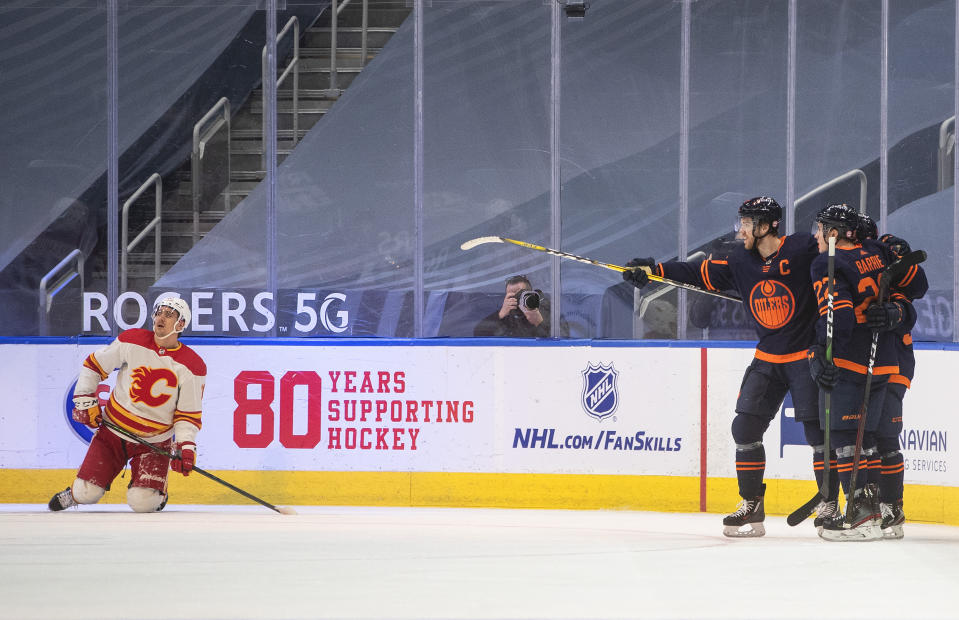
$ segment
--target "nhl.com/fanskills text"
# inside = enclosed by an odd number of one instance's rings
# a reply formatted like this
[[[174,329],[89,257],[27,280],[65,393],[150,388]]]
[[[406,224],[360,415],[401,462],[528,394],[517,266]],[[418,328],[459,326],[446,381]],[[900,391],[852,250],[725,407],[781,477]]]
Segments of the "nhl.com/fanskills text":
[[[629,435],[621,434],[611,429],[604,429],[595,434],[569,434],[557,441],[556,428],[515,428],[512,448],[519,448],[625,451],[668,452],[681,451],[682,437],[652,436],[641,430]]]

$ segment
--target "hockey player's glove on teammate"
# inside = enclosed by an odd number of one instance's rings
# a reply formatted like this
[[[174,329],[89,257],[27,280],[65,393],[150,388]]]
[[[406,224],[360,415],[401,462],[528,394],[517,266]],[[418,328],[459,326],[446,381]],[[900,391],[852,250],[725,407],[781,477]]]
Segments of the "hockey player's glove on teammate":
[[[102,418],[102,412],[100,407],[99,400],[96,396],[88,395],[82,395],[73,397],[74,408],[71,415],[74,420],[87,426],[94,429],[99,428]]]
[[[810,372],[812,377],[820,387],[825,390],[830,390],[836,385],[837,379],[837,369],[832,360],[827,360],[824,347],[820,345],[814,345],[808,349],[807,357],[810,367]]]
[[[888,246],[899,258],[911,252],[911,247],[905,240],[890,234],[885,234],[880,239],[880,241]]]
[[[186,476],[191,472],[195,464],[196,454],[195,450],[196,446],[194,442],[178,442],[175,447],[175,453],[179,454],[180,458],[171,460],[171,469]]]
[[[901,305],[896,302],[887,302],[882,304],[874,303],[867,308],[866,315],[867,324],[872,331],[879,332],[889,331],[897,328],[902,322],[904,313]]]
[[[651,271],[651,268],[656,264],[654,258],[649,258],[635,258],[626,263],[625,267],[634,269],[629,269],[622,274],[624,280],[637,288],[643,288],[649,281],[648,275]]]

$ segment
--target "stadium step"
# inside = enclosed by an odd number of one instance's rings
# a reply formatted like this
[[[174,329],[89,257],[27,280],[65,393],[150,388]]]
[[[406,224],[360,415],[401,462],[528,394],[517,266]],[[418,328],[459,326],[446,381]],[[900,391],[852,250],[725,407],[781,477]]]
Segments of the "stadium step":
[[[338,17],[335,88],[331,88],[331,29],[325,13],[318,25],[311,26],[301,33],[298,81],[296,143],[304,138],[336,103],[342,93],[370,61],[375,58],[411,12],[408,0],[379,0],[369,8],[365,58],[362,49],[362,4],[358,2],[345,6]],[[225,161],[224,139],[215,136],[206,143],[205,165],[209,167],[197,215],[198,225],[197,237],[202,238],[251,193],[264,178],[262,125],[263,121],[262,88],[256,88],[251,92],[244,105],[233,111],[230,126],[229,179],[224,169],[217,178],[216,160]],[[162,211],[160,269],[161,276],[194,246],[193,178],[190,160],[165,178]],[[277,161],[281,164],[295,147],[293,131],[293,81],[289,75],[277,90]],[[139,245],[128,253],[127,288],[144,293],[154,284],[154,237],[148,234]],[[132,240],[152,220],[155,207],[152,194],[141,198],[131,211],[129,236]],[[93,270],[93,279],[106,278],[106,272],[98,267]],[[277,64],[281,73],[291,62],[288,56]],[[218,191],[216,177],[223,186]]]

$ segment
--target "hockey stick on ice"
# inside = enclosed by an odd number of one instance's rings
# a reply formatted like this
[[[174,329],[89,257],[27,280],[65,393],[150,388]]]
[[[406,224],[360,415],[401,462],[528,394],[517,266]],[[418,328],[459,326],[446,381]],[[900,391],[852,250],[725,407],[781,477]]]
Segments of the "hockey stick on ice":
[[[831,390],[826,390],[824,394],[824,427],[823,464],[823,478],[822,483],[816,495],[799,508],[787,516],[787,524],[794,527],[811,516],[821,501],[829,500],[831,466],[830,425]],[[827,307],[825,357],[828,364],[832,361],[832,348],[834,316],[835,248],[836,239],[832,236],[828,240],[827,271]]]
[[[479,245],[490,243],[508,243],[536,251],[544,252],[548,254],[616,271],[621,273],[635,269],[599,261],[522,241],[499,236],[486,236],[472,239],[461,244],[461,250],[469,250]],[[648,274],[649,280],[688,290],[737,302],[743,301],[740,297],[706,289],[693,285],[664,278],[654,274]]]
[[[192,470],[264,506],[281,514],[289,515],[298,513],[290,507],[277,507],[239,488],[194,465]],[[171,459],[179,459],[179,455],[174,455],[128,432],[105,418],[101,420],[101,424],[131,440],[144,445],[155,453]]]
[[[878,346],[879,332],[873,330],[867,369],[863,400],[857,427],[857,433],[849,487],[850,491],[850,497],[854,495],[862,450],[862,446],[873,377],[873,370]],[[884,304],[889,295],[892,280],[901,277],[908,268],[920,264],[926,260],[926,253],[922,250],[916,250],[900,258],[888,266],[880,276],[878,296],[877,303]],[[846,507],[846,523],[851,520],[854,502],[848,501]]]

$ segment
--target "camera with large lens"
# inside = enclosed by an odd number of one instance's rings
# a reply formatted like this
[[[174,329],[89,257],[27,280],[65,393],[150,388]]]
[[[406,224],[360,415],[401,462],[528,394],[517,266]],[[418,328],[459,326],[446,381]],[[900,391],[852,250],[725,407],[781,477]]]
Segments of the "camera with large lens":
[[[529,290],[523,290],[516,294],[518,303],[518,307],[524,310],[529,311],[535,310],[540,307],[541,297],[537,292]]]

